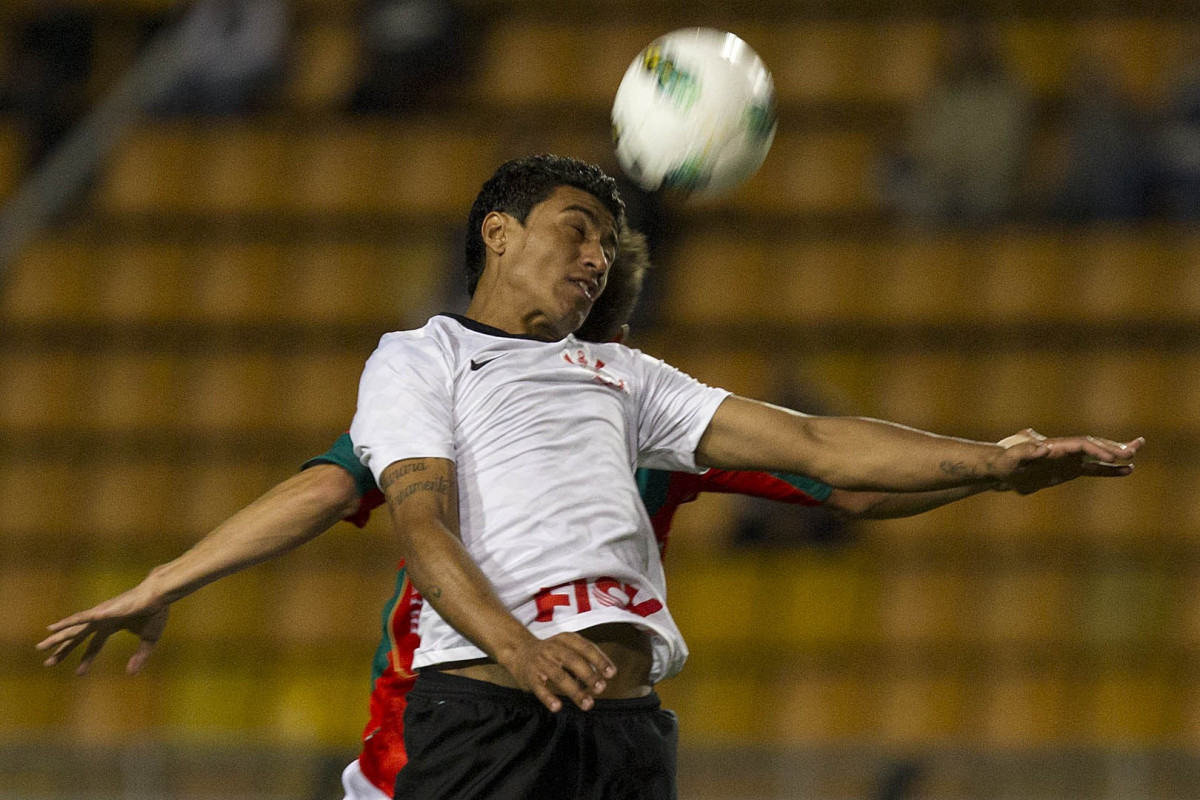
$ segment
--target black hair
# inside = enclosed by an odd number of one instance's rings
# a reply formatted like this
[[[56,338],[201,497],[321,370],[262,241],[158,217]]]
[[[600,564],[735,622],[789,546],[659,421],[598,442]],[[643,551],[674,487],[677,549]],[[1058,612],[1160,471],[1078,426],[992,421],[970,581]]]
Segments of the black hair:
[[[613,216],[618,233],[624,229],[624,205],[614,180],[597,166],[572,157],[541,154],[511,160],[501,165],[482,187],[471,208],[467,222],[465,273],[469,295],[473,295],[485,265],[485,249],[481,232],[483,219],[493,211],[508,213],[523,225],[533,207],[547,199],[557,187],[565,185],[580,189],[594,195]]]

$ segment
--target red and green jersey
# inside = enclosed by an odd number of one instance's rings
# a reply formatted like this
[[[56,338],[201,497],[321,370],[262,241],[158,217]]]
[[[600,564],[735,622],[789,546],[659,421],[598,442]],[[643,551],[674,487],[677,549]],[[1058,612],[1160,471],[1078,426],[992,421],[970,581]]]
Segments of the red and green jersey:
[[[391,797],[396,775],[407,761],[403,740],[403,717],[407,695],[416,677],[410,666],[419,641],[416,624],[424,601],[410,584],[402,561],[398,565],[395,592],[383,609],[382,619],[383,637],[374,657],[370,703],[370,718],[364,730],[362,751],[358,759],[363,776]],[[833,491],[829,486],[804,477],[784,474],[711,469],[700,474],[638,469],[636,478],[641,498],[649,514],[661,555],[666,552],[672,520],[679,507],[706,492],[741,494],[805,506],[820,506]],[[327,452],[306,462],[303,468],[322,463],[337,464],[353,475],[361,499],[359,507],[347,520],[362,528],[373,510],[385,501],[369,470],[357,461],[349,435],[343,434]]]

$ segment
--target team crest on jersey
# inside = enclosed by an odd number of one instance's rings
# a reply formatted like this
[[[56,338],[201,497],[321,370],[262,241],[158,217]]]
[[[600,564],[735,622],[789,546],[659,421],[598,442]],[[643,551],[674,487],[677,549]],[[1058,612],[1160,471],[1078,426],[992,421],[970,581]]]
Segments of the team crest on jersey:
[[[629,395],[629,390],[625,381],[605,371],[605,362],[591,354],[587,348],[581,347],[563,349],[563,358],[568,363],[588,370],[593,373],[595,382],[612,387]]]

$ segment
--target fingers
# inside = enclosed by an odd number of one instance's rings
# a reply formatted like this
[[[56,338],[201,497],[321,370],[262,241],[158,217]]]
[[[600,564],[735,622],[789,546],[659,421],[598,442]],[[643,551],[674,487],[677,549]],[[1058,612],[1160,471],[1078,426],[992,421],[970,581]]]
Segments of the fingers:
[[[145,664],[154,648],[156,641],[143,640],[138,647],[127,663],[126,670],[128,675],[136,675]]]
[[[1038,455],[1051,458],[1060,458],[1076,455],[1098,462],[1112,464],[1129,462],[1140,448],[1144,440],[1140,438],[1127,443],[1118,443],[1108,440],[1090,436],[1079,436],[1048,439],[1040,446],[1046,450]]]
[[[65,641],[80,634],[89,627],[83,624],[75,625],[68,629],[61,629],[50,626],[55,632],[48,636],[36,645],[35,649],[42,651],[53,649]]]
[[[577,707],[588,711],[594,704],[594,697],[603,692],[606,684],[602,673],[569,641],[560,641],[543,673],[546,679],[545,686],[556,694],[569,698]]]
[[[566,697],[582,710],[589,710],[594,706],[595,698],[607,687],[607,680],[616,674],[616,667],[595,644],[574,633],[563,633],[537,643],[529,663],[531,670],[529,678],[530,689],[549,710],[557,713],[562,707],[561,697]]]
[[[1133,470],[1133,465],[1127,464],[1109,464],[1084,461],[1081,465],[1080,471],[1081,475],[1091,477],[1123,477],[1129,475]]]
[[[88,628],[74,635],[63,638],[53,644],[43,648],[39,644],[39,649],[47,649],[52,646],[55,648],[49,657],[43,662],[45,666],[54,666],[59,663],[90,635],[92,631]]]
[[[111,632],[97,632],[90,640],[78,666],[75,671],[76,676],[82,676],[86,674],[92,662],[111,634]]]

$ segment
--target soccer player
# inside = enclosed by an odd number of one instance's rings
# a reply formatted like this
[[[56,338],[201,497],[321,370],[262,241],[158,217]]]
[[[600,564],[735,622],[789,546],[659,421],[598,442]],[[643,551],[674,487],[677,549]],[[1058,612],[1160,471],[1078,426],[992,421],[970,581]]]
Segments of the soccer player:
[[[468,218],[467,268],[472,299],[465,315],[436,315],[422,329],[386,334],[364,369],[351,435],[358,458],[371,470],[387,501],[412,585],[424,598],[413,665],[418,671],[405,714],[407,762],[396,778],[396,797],[674,797],[675,721],[659,704],[652,685],[680,670],[688,651],[666,605],[661,559],[632,474],[634,464],[668,470],[765,469],[807,475],[838,488],[906,493],[1000,484],[1023,492],[1082,475],[1126,476],[1142,440],[1119,444],[1084,436],[994,444],[943,437],[876,420],[802,415],[704,386],[667,365],[617,344],[595,345],[573,337],[604,288],[624,218],[616,186],[599,169],[575,160],[544,156],[504,163],[481,189]]]
[[[306,462],[302,473],[281,483],[245,510],[228,520],[182,557],[155,570],[143,583],[121,595],[63,621],[76,629],[63,631],[64,640],[47,662],[58,663],[75,644],[96,633],[78,671],[85,672],[111,632],[128,628],[143,639],[127,668],[137,673],[162,632],[169,605],[202,585],[241,568],[291,549],[327,529],[339,516],[361,527],[383,499],[370,473],[354,456],[349,436],[344,434],[326,453]],[[915,514],[974,493],[983,487],[906,495],[841,491],[798,476],[710,470],[702,474],[640,470],[637,474],[638,487],[662,555],[676,509],[705,491],[735,492],[803,505],[823,503],[830,510],[847,517],[882,517]],[[383,635],[373,666],[369,721],[364,730],[362,754],[344,772],[343,779],[349,800],[390,797],[396,774],[405,762],[402,716],[407,692],[416,676],[411,669],[412,655],[419,640],[411,623],[421,604],[400,563],[395,593],[383,610]],[[576,336],[586,341],[603,342],[623,339],[649,260],[644,237],[630,229],[622,236],[619,260],[611,267],[608,285]],[[1038,435],[1027,431],[1018,437]]]
[[[48,664],[57,663],[77,644],[95,635],[77,671],[85,672],[111,632],[126,628],[143,638],[127,669],[138,672],[163,631],[170,603],[221,576],[291,549],[325,530],[341,516],[361,527],[382,498],[370,473],[353,454],[349,436],[343,435],[328,452],[305,463],[305,471],[279,485],[215,530],[185,555],[155,570],[145,581],[127,592],[51,627],[62,631]],[[905,495],[838,490],[801,477],[711,470],[702,474],[638,470],[637,482],[661,552],[665,551],[672,519],[677,508],[705,491],[736,492],[809,506],[822,502],[833,512],[849,517],[892,517],[917,513],[980,491],[984,486]],[[405,762],[402,718],[406,693],[415,679],[411,658],[419,639],[411,623],[421,604],[400,563],[395,594],[383,609],[383,636],[374,662],[369,721],[364,730],[362,753],[343,773],[348,800],[390,797],[396,774]],[[608,286],[576,336],[586,341],[602,342],[623,339],[648,261],[644,238],[630,229],[622,236],[619,260],[611,268]],[[1012,439],[1038,436],[1029,430]]]

